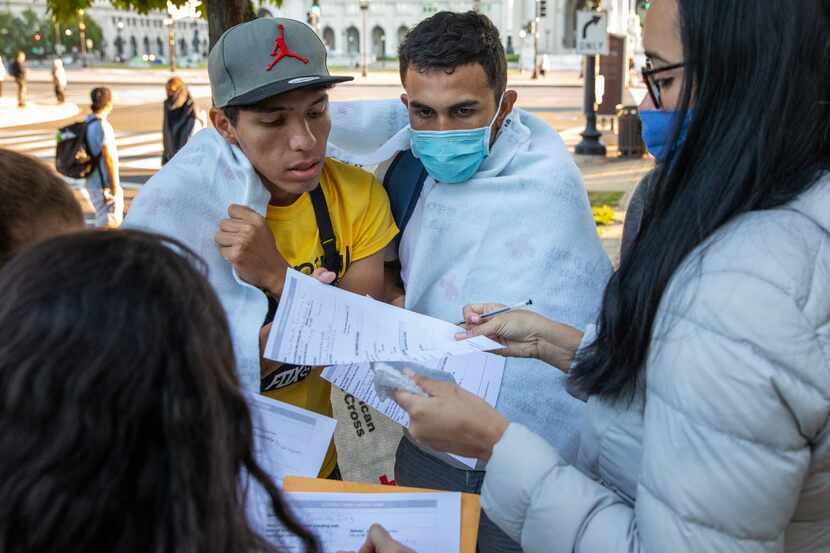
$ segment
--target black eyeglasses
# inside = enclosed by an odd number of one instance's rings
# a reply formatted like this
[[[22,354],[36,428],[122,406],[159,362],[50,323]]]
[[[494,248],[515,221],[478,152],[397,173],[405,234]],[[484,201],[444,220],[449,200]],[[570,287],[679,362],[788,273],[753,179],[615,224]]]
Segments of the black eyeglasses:
[[[684,67],[686,63],[680,63],[654,68],[650,60],[647,60],[646,65],[642,70],[643,81],[645,82],[648,92],[657,110],[663,109],[660,80],[654,77],[660,73]]]

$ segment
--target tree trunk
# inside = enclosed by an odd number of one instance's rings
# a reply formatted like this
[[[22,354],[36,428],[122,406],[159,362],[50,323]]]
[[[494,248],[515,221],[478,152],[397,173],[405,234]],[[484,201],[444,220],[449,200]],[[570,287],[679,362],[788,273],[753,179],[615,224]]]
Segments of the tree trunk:
[[[206,0],[205,5],[206,5],[209,28],[209,40],[211,49],[226,30],[238,24],[251,20],[255,18],[255,13],[250,0]]]

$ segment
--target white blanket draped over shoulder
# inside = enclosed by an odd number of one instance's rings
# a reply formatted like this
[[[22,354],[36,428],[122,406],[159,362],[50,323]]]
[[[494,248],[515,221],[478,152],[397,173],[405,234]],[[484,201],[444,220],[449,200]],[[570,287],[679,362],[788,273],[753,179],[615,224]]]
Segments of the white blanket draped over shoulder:
[[[405,236],[413,242],[406,293],[406,308],[447,320],[459,320],[464,304],[488,301],[512,304],[532,298],[536,312],[581,329],[594,320],[612,267],[599,239],[581,176],[559,135],[542,120],[517,108],[506,118],[495,144],[474,178],[462,184],[435,183],[424,199],[424,213],[416,236]],[[497,408],[507,416],[545,437],[568,458],[574,455],[583,405],[566,393],[562,373],[536,360],[509,359]],[[409,147],[408,116],[400,101],[333,102],[331,109],[333,126],[328,155],[352,163],[371,167]]]
[[[242,281],[220,253],[213,239],[221,220],[228,217],[228,209],[231,204],[245,205],[264,216],[270,196],[253,167],[239,148],[228,143],[213,129],[205,129],[193,136],[182,150],[144,185],[131,206],[125,221],[126,227],[150,231],[176,238],[197,253],[208,265],[208,277],[228,316],[239,378],[246,389],[258,392],[260,383],[259,332],[267,311],[267,300],[262,291]]]

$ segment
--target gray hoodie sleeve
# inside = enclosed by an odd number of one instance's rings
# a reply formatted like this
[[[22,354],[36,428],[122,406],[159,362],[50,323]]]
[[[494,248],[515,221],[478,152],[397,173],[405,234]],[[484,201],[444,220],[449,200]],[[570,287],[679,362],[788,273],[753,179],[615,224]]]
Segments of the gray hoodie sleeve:
[[[621,261],[626,257],[640,228],[647,198],[651,188],[652,178],[655,171],[651,171],[641,179],[632,196],[627,209],[624,223],[620,256]]]

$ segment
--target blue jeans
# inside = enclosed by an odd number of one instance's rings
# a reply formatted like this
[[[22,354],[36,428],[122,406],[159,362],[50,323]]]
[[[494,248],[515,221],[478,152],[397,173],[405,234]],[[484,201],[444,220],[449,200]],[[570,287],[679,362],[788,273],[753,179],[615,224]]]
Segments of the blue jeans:
[[[395,478],[398,485],[468,493],[480,494],[485,474],[485,471],[465,470],[453,467],[425,452],[412,443],[408,436],[403,436],[396,453]],[[477,549],[478,553],[522,553],[521,546],[506,535],[481,511]]]

